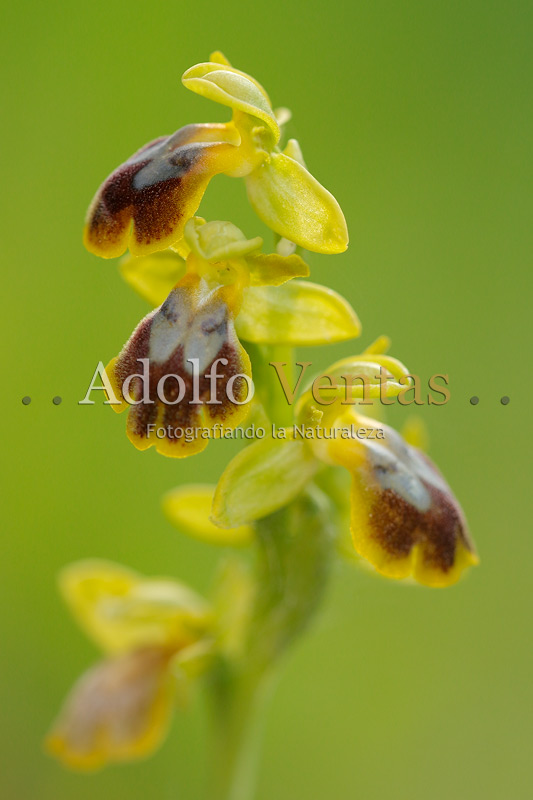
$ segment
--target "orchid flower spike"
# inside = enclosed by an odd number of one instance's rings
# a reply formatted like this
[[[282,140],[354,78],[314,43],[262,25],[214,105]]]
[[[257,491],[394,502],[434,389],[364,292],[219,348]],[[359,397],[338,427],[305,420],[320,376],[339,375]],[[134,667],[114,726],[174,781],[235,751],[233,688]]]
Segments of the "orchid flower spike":
[[[348,237],[345,219],[337,201],[306,169],[298,142],[290,140],[284,151],[280,150],[280,120],[287,119],[286,108],[276,118],[266,91],[253,77],[231,66],[221,53],[213,53],[210,61],[193,66],[184,73],[182,80],[186,88],[232,109],[232,120],[226,123],[189,124],[170,135],[157,138],[140,149],[110,175],[98,190],[87,213],[84,241],[90,251],[107,259],[123,254],[128,247],[133,255],[145,255],[168,248],[181,239],[187,222],[196,212],[209,182],[217,174],[245,178],[250,203],[260,218],[276,233],[308,250],[324,253],[340,253],[347,249]]]

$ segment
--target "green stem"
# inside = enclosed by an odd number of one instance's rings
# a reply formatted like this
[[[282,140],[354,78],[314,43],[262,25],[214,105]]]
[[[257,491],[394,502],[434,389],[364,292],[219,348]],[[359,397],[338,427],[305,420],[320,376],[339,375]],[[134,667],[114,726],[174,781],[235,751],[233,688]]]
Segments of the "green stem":
[[[222,684],[216,688],[214,693],[216,725],[214,747],[214,761],[212,779],[212,791],[209,800],[251,800],[254,794],[257,766],[265,715],[267,695],[271,684],[266,675],[248,673],[226,675]]]
[[[294,350],[291,346],[273,345],[254,345],[247,342],[247,350],[252,362],[252,373],[258,396],[270,420],[278,427],[290,427],[293,423],[293,408],[287,401],[275,369],[271,366],[269,362],[281,362],[286,363],[284,370],[291,389],[294,385]]]
[[[326,583],[333,541],[331,512],[325,496],[315,487],[310,488],[288,506],[255,523],[258,545],[254,600],[243,654],[236,663],[221,657],[212,673],[211,692],[215,717],[215,760],[213,774],[213,791],[208,800],[252,800],[259,745],[266,705],[277,663],[282,655],[307,627],[320,603]]]

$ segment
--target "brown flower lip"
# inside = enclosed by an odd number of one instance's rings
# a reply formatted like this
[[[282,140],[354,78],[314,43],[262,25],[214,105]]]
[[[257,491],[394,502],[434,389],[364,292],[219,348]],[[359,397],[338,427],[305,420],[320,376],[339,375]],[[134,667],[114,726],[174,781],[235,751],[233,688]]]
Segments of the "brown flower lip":
[[[407,445],[394,430],[386,428],[386,438],[389,450],[394,456],[394,460],[379,458],[387,451],[381,446],[367,443],[368,457],[374,473],[374,482],[378,489],[374,494],[369,516],[369,522],[373,538],[392,556],[400,559],[409,555],[415,545],[420,544],[423,562],[427,568],[437,570],[445,574],[451,570],[455,563],[458,545],[462,545],[469,552],[474,553],[474,548],[469,536],[465,517],[458,502],[438,469],[425,454]]]
[[[225,301],[223,289],[208,290],[197,277],[188,275],[178,284],[161,307],[142,320],[111,367],[113,382],[120,398],[135,403],[130,406],[128,420],[128,434],[134,443],[142,449],[150,444],[150,433],[156,425],[169,431],[202,426],[202,422],[236,424],[235,419],[241,420],[247,411],[244,407],[249,391],[250,371],[249,360],[236,335],[231,310]],[[184,443],[168,434],[168,444],[174,447],[177,456]]]
[[[68,765],[76,769],[95,770],[110,761],[118,762],[148,754],[154,750],[165,734],[171,714],[172,683],[169,664],[172,653],[164,647],[145,647],[97,663],[80,678],[71,691],[47,739],[47,748]]]
[[[190,124],[171,135],[157,138],[140,149],[110,175],[99,189],[88,211],[84,236],[85,244],[90,251],[102,257],[111,258],[122,254],[128,246],[135,255],[163,249],[181,237],[185,223],[196,211],[210,178],[227,167],[228,160],[235,152],[238,141],[231,127],[223,124]]]

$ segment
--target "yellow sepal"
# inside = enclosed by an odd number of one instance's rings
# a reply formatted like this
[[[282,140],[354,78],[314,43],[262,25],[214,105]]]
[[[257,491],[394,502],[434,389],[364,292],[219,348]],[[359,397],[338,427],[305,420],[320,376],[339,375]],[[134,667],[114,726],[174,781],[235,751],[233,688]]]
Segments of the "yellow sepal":
[[[408,378],[410,374],[406,366],[397,359],[387,355],[369,354],[365,353],[358,356],[349,357],[336,362],[326,370],[327,374],[336,379],[341,392],[344,393],[345,382],[343,376],[350,376],[354,379],[359,375],[362,383],[353,385],[351,394],[354,398],[367,397],[373,398],[380,397],[380,393],[387,397],[395,396],[409,386]],[[381,375],[385,376],[382,382]]]
[[[185,87],[209,99],[231,108],[235,111],[250,115],[261,121],[269,130],[273,139],[273,144],[278,143],[280,136],[280,129],[273,111],[267,94],[263,87],[251,76],[226,64],[208,62],[204,62],[190,68],[182,75],[182,81]]]
[[[126,652],[139,647],[155,646],[176,649],[196,641],[205,631],[210,619],[209,607],[203,599],[186,586],[170,579],[160,578],[144,578],[132,570],[111,562],[93,559],[72,563],[60,573],[59,583],[62,596],[82,628],[104,651],[111,653]]]
[[[177,282],[185,275],[186,267],[185,261],[171,249],[146,256],[135,257],[129,254],[120,261],[120,272],[125,281],[142,297],[155,307],[161,305]]]
[[[220,528],[213,523],[210,518],[215,486],[199,484],[181,486],[168,492],[162,499],[162,507],[167,518],[174,526],[196,538],[216,545],[237,546],[248,544],[253,540],[253,530],[251,526],[246,525],[230,529]]]
[[[236,327],[239,337],[247,341],[265,344],[289,344],[295,346],[306,346],[326,344],[343,341],[360,336],[361,324],[355,312],[347,300],[333,290],[308,281],[292,280],[279,287],[251,287],[245,290],[242,305],[236,321]],[[288,259],[298,257],[289,255]]]
[[[260,218],[273,230],[280,235],[311,251],[322,253],[340,253],[346,250],[348,245],[348,233],[343,213],[336,199],[300,164],[288,156],[281,153],[272,153],[268,162],[261,163],[246,179],[247,190],[250,203]]]
[[[298,163],[303,167],[307,169],[303,154],[299,142],[295,139],[289,139],[283,151],[285,155],[291,158]]]

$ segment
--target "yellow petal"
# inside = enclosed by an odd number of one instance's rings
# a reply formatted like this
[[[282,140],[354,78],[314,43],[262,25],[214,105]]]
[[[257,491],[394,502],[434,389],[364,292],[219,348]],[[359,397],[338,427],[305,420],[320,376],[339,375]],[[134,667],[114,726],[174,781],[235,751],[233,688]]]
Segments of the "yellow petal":
[[[189,246],[184,237],[171,245],[171,250],[178,254],[182,259],[186,261],[191,251]],[[196,217],[198,219],[202,218]]]
[[[162,503],[164,512],[169,521],[179,529],[194,537],[213,544],[238,546],[250,543],[253,538],[253,529],[249,526],[242,526],[230,529],[224,529],[214,525],[210,518],[214,492],[216,487],[209,485],[185,485],[168,492],[163,498]]]
[[[216,63],[205,62],[196,65],[187,70],[182,77],[182,81],[185,86],[196,93],[229,107],[236,111],[250,115],[261,121],[271,133],[273,146],[279,141],[280,131],[266,91],[257,81],[248,74],[227,65]]]
[[[346,379],[353,382],[353,386],[348,389],[348,398],[366,398],[393,397],[404,391],[409,384],[409,372],[406,366],[397,359],[386,355],[370,354],[366,353],[340,360],[327,369],[326,373],[332,377],[334,385],[338,387],[340,396],[346,396]]]
[[[165,249],[182,238],[185,224],[196,211],[210,179],[216,174],[234,169],[242,159],[239,149],[240,136],[233,125],[207,124],[185,126],[172,135],[160,138],[146,145],[112,173],[99,189],[88,211],[84,236],[84,244],[94,254],[107,258],[122,255],[127,248],[135,255],[144,255]]]
[[[260,249],[264,240],[259,236],[248,241],[242,231],[230,222],[222,221],[213,221],[206,223],[202,218],[194,217],[187,224],[185,228],[185,238],[192,251],[200,258],[210,262],[218,262],[242,257]]]
[[[145,648],[101,662],[87,671],[73,687],[46,741],[48,751],[72,769],[95,770],[110,762],[123,762],[147,756],[159,745],[167,730],[173,699],[173,681],[169,668],[169,652],[156,648]]]
[[[307,169],[306,165],[301,148],[298,141],[295,139],[290,139],[284,149],[283,153],[298,163],[303,167]]]
[[[365,355],[373,354],[382,355],[386,354],[390,348],[391,345],[391,341],[389,337],[385,335],[379,335],[365,350]]]
[[[204,600],[183,584],[163,578],[143,578],[138,573],[114,563],[95,559],[77,562],[64,569],[60,575],[59,585],[64,599],[82,628],[106,652],[118,653],[145,646],[181,647],[194,642],[203,634],[209,622],[209,609]]]
[[[328,426],[344,426],[343,414],[350,413],[347,409],[359,403],[370,406],[374,404],[374,399],[383,400],[390,397],[396,397],[410,385],[411,377],[406,366],[393,357],[367,351],[362,354],[342,359],[326,369],[319,379],[318,388],[310,387],[302,394],[296,409],[298,419],[305,420],[318,402],[324,417],[322,423]],[[386,344],[385,337],[382,337],[381,345]]]
[[[357,439],[335,439],[328,444],[329,458],[351,471],[352,477],[351,508],[351,527],[354,545],[357,552],[372,563],[382,575],[398,579],[410,577],[424,585],[438,587],[449,586],[457,581],[466,567],[479,562],[470,540],[464,515],[450,488],[433,463],[421,452],[406,444],[394,430],[380,423],[385,435],[383,440]],[[357,425],[366,429],[376,427],[372,420],[357,416]]]
[[[251,286],[279,286],[296,277],[307,277],[309,274],[309,267],[299,255],[281,255],[277,253],[272,254],[259,254],[246,257],[246,261],[249,272]]]
[[[343,341],[359,336],[361,329],[358,317],[348,302],[333,290],[307,281],[293,280],[279,287],[258,287],[245,290],[242,306],[236,321],[236,325],[239,337],[250,342],[269,344],[289,344],[295,346],[318,345]]]
[[[280,237],[276,245],[276,252],[280,255],[287,256],[295,254],[297,247],[295,243],[288,239],[284,237]]]
[[[217,50],[210,54],[209,61],[227,66],[232,66],[228,60],[222,52]]]
[[[348,245],[348,234],[345,220],[339,205],[333,196],[302,166],[296,161],[284,154],[272,154],[269,163],[264,163],[253,171],[246,179],[249,200],[259,217],[275,232],[309,250],[322,253],[339,253],[345,251]]]
[[[278,123],[280,127],[286,124],[290,121],[292,117],[292,113],[290,109],[285,107],[280,107],[275,109],[274,110],[274,114]]]
[[[186,268],[185,261],[173,251],[167,250],[146,256],[135,257],[129,254],[122,259],[120,265],[120,271],[123,278],[136,292],[153,306],[158,306],[162,304],[173,288],[185,274]]]

